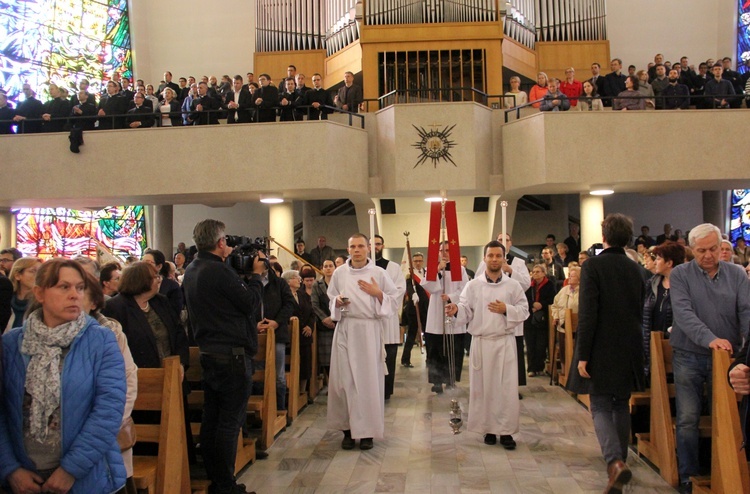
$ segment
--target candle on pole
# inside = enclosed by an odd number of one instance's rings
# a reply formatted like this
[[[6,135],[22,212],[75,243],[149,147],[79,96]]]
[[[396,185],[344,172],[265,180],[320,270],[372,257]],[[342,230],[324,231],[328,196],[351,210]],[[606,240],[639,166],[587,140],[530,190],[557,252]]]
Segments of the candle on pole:
[[[502,232],[503,244],[507,255],[508,244],[507,246],[507,213],[508,201],[501,201],[502,221],[502,228],[501,230]]]
[[[371,258],[374,263],[376,261],[375,244],[375,221],[376,209],[372,208],[368,210],[370,222],[370,238]]]

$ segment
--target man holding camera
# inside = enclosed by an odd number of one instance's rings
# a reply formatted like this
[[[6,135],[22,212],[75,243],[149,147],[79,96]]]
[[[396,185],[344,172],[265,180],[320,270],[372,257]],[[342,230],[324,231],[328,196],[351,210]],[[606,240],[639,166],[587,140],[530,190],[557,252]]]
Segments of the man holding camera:
[[[253,261],[252,272],[246,283],[224,261],[233,251],[227,244],[224,224],[220,221],[208,219],[197,223],[192,236],[199,253],[185,271],[183,286],[192,329],[201,353],[200,360],[203,371],[203,387],[205,395],[200,440],[203,459],[207,474],[212,483],[209,494],[242,494],[247,492],[243,486],[235,483],[234,468],[238,436],[245,417],[247,400],[250,394],[252,381],[252,358],[257,350],[257,333],[254,313],[260,308],[263,287],[260,276],[265,269],[264,254],[260,251]]]

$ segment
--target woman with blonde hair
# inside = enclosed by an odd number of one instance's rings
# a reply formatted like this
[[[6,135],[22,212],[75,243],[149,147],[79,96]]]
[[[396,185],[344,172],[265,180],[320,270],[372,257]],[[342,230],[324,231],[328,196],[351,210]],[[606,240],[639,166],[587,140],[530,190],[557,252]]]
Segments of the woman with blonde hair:
[[[182,121],[180,111],[180,103],[174,90],[167,86],[163,91],[163,95],[164,99],[160,106],[158,106],[158,110],[161,114],[160,124],[162,127],[175,126],[177,127],[182,126]]]
[[[503,108],[508,109],[524,105],[528,103],[528,98],[525,92],[520,90],[521,79],[517,76],[512,76],[509,81],[510,85],[510,90],[508,91],[503,99]]]
[[[27,309],[29,301],[33,298],[33,289],[37,272],[42,260],[35,257],[23,257],[14,262],[8,277],[11,281],[13,288],[13,295],[11,301],[11,306],[13,313],[5,330],[22,326],[25,313]]]
[[[549,79],[546,73],[540,71],[537,76],[537,84],[533,86],[529,93],[529,101],[534,102],[532,105],[534,108],[539,109],[541,102],[540,100],[547,94],[548,90],[548,85]]]

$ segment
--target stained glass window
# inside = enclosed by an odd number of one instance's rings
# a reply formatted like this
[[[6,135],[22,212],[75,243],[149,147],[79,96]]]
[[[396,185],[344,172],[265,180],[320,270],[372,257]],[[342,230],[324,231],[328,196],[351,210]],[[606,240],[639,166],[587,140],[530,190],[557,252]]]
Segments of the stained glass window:
[[[2,0],[0,6],[0,87],[8,93],[10,101],[17,102],[23,83],[29,83],[44,102],[50,82],[74,91],[81,79],[87,78],[91,83],[90,93],[98,94],[101,89],[100,83],[116,70],[124,76],[132,78],[132,61],[127,0]]]
[[[746,72],[750,69],[747,65],[750,60],[750,0],[738,0],[738,18],[737,41],[737,70],[742,73]]]
[[[82,255],[96,258],[97,245],[101,244],[113,254],[123,259],[130,255],[140,258],[146,246],[144,206],[114,206],[95,211],[89,210],[73,210],[62,208],[24,208],[16,211],[17,225],[17,247],[27,256],[35,256],[45,259],[58,256],[72,257]]]
[[[750,244],[750,189],[736,189],[732,191],[731,198],[730,228],[729,239],[734,244],[738,238],[744,238],[747,243]]]

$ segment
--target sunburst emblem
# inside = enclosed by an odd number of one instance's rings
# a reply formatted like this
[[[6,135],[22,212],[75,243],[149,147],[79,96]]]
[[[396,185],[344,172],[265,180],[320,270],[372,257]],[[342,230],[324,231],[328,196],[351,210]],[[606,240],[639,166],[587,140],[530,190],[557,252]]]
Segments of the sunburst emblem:
[[[413,169],[430,159],[435,169],[440,160],[444,160],[451,163],[454,167],[458,167],[452,158],[450,150],[456,146],[456,142],[450,139],[451,133],[456,125],[444,127],[441,131],[437,125],[432,125],[432,130],[427,130],[421,127],[413,126],[419,135],[421,139],[411,146],[419,149],[421,154]]]

